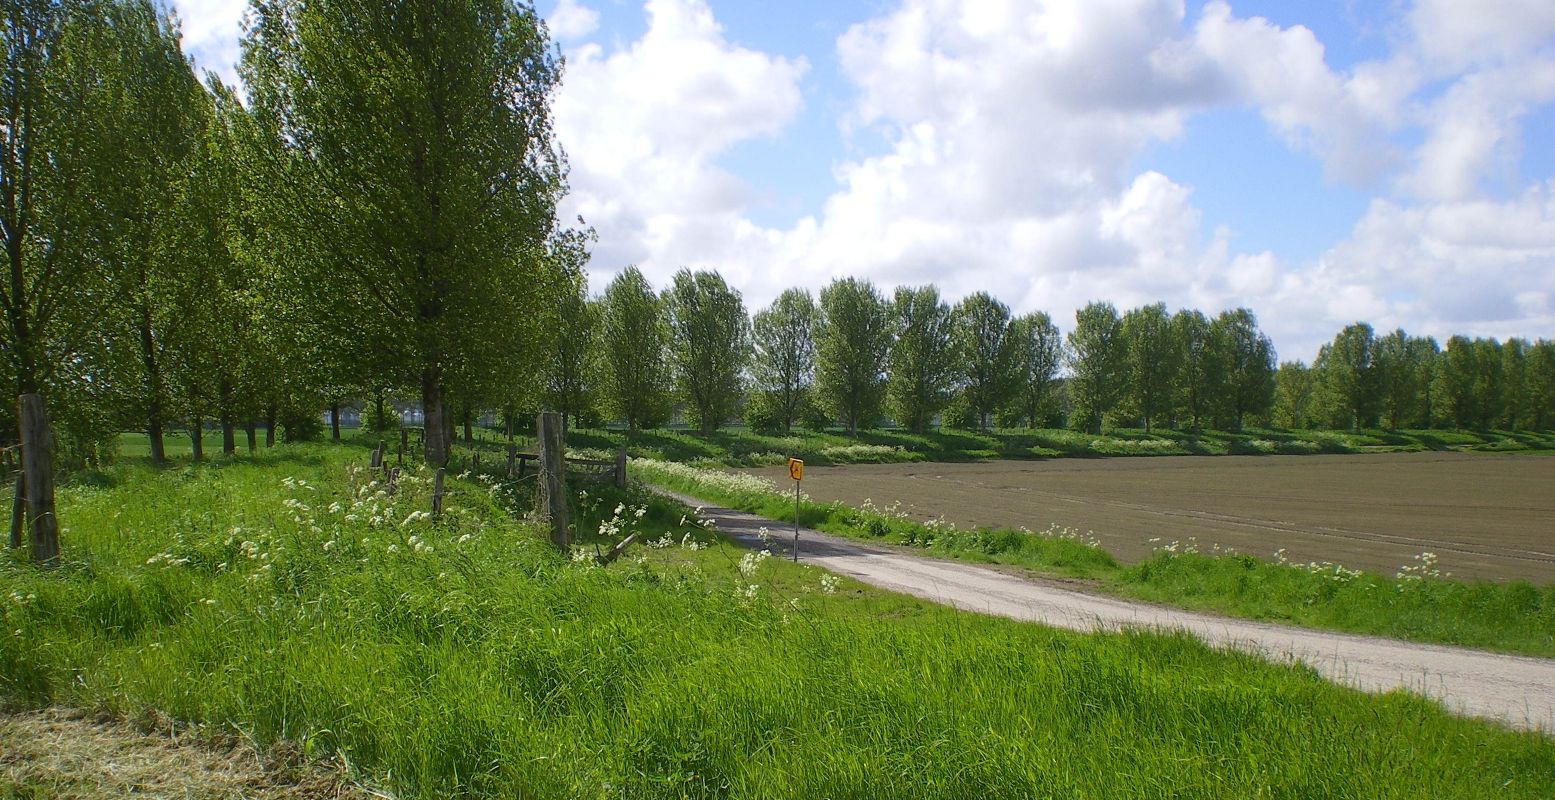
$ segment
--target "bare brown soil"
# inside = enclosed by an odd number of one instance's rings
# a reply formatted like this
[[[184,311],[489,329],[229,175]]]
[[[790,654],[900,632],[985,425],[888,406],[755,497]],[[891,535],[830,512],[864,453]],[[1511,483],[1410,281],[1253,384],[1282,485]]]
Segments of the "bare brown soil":
[[[224,800],[343,800],[375,796],[349,785],[337,771],[304,762],[296,747],[284,745],[262,752],[233,737],[176,731],[163,721],[149,720],[137,726],[66,709],[52,709],[39,712],[0,716],[0,798],[51,798],[87,800],[128,797]]]
[[[1400,453],[1356,456],[1165,457],[807,467],[803,489],[816,500],[884,506],[900,502],[900,509],[921,520],[942,516],[962,527],[1027,527],[1038,531],[1053,523],[1094,532],[1107,549],[1126,562],[1142,559],[1161,543],[1196,539],[1201,552],[1219,546],[1269,559],[1281,548],[1292,561],[1326,561],[1390,575],[1424,551],[1438,554],[1439,568],[1459,578],[1555,582],[1555,457],[1452,453]],[[784,467],[753,470],[783,486],[790,485]]]

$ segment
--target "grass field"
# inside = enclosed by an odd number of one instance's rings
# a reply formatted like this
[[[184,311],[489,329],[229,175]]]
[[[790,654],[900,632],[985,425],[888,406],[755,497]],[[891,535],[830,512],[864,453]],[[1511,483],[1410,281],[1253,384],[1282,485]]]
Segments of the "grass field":
[[[911,466],[806,470],[805,492],[812,493],[800,517],[810,527],[857,538],[911,546],[944,557],[1025,567],[1040,573],[1082,579],[1095,591],[1235,616],[1434,643],[1453,644],[1537,656],[1555,656],[1555,583],[1465,581],[1444,576],[1434,560],[1407,559],[1407,567],[1368,573],[1330,562],[1256,558],[1190,539],[1142,543],[1144,554],[1125,565],[1108,550],[1099,536],[1088,530],[1023,518],[1018,526],[971,528],[943,518],[910,513],[904,503],[863,499],[855,506],[815,498],[836,490],[840,475],[879,489],[867,476],[889,471],[910,472]],[[775,519],[792,520],[793,496],[761,476],[635,459],[631,469],[641,479]],[[943,477],[957,469],[1001,475],[1007,481],[1030,480],[1022,467],[1104,470],[1109,466],[1150,471],[1170,468],[1170,460],[1127,460],[1060,464],[921,465],[929,477],[908,484],[903,495],[918,504],[944,499],[969,513],[998,514],[1002,505],[1029,502],[1009,489],[966,492]],[[1149,482],[1129,482],[1126,472],[1101,481],[1092,475],[1093,487],[1147,491]],[[1188,459],[1178,469],[1235,469],[1238,462],[1228,459]],[[1241,468],[1258,469],[1272,462],[1255,458]],[[1076,503],[1077,514],[1107,505]],[[1137,503],[1125,507],[1134,513],[1152,510]],[[1377,456],[1339,461],[1364,464]],[[1515,465],[1493,458],[1504,469]]]
[[[152,710],[178,720],[238,732],[262,746],[286,738],[311,757],[342,762],[355,778],[403,797],[1335,797],[1548,797],[1555,794],[1555,739],[1448,716],[1431,703],[1403,694],[1372,696],[1334,687],[1308,671],[1209,649],[1187,637],[1137,634],[1078,635],[936,608],[713,542],[680,507],[597,490],[578,502],[583,526],[608,541],[637,526],[651,542],[606,569],[559,556],[508,512],[523,505],[498,484],[458,479],[443,521],[424,520],[426,480],[415,475],[392,497],[360,470],[360,447],[279,447],[257,457],[158,471],[128,463],[61,490],[65,566],[47,574],[11,560],[0,565],[9,595],[0,599],[0,696],[12,709],[62,704],[135,718]]]

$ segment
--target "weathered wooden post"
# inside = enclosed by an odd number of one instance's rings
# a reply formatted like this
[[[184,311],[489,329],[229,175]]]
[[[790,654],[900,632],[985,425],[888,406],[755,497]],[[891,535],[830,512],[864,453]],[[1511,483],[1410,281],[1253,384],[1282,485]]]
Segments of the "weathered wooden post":
[[[538,503],[537,508],[549,521],[552,542],[564,553],[568,552],[569,546],[564,478],[564,442],[560,414],[553,412],[544,412],[537,416],[537,434],[539,449]]]
[[[10,545],[12,549],[19,549],[23,546],[25,525],[26,487],[25,473],[18,468],[16,475],[16,484],[14,489],[10,533]]]
[[[517,446],[510,442],[507,446],[507,466],[506,475],[510,479],[516,476],[516,463]]]
[[[615,456],[614,477],[615,486],[619,489],[626,489],[627,481],[627,451],[624,446],[617,449]]]
[[[396,462],[403,466],[405,453],[408,449],[408,430],[401,426],[399,438],[399,448]]]
[[[27,524],[30,534],[31,555],[33,562],[50,565],[57,564],[59,549],[52,469],[52,446],[45,406],[42,398],[36,394],[25,394],[20,396],[19,413],[22,450],[22,467],[26,482]]]
[[[375,471],[379,469],[383,466],[383,444],[381,439],[377,447],[372,451],[370,461],[370,468]]]
[[[439,518],[443,507],[444,491],[445,469],[440,466],[435,473],[432,500],[432,512],[434,519]]]

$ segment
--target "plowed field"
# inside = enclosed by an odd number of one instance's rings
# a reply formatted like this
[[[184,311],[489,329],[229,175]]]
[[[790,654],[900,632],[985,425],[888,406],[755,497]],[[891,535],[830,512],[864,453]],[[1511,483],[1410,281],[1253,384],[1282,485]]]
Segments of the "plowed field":
[[[1027,527],[1038,531],[1053,523],[1092,531],[1123,562],[1145,558],[1158,544],[1194,538],[1203,552],[1215,546],[1270,559],[1281,548],[1292,561],[1326,561],[1389,575],[1425,551],[1437,553],[1439,568],[1461,578],[1526,579],[1539,583],[1555,582],[1555,457],[1410,453],[1338,456],[1168,457],[806,467],[804,490],[816,499],[858,505],[868,499],[880,507],[900,502],[900,509],[921,520],[940,516],[962,527]],[[753,470],[785,487],[790,486],[784,467]]]

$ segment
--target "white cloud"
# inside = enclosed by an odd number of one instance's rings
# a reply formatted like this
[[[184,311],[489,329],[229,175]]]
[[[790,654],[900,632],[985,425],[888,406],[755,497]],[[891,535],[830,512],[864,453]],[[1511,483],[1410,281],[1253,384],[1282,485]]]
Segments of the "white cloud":
[[[627,263],[639,263],[660,286],[680,266],[719,269],[758,308],[784,288],[853,274],[890,286],[935,281],[950,298],[986,288],[1020,311],[1047,309],[1062,323],[1084,302],[1102,297],[1124,307],[1160,300],[1211,312],[1241,304],[1254,308],[1286,358],[1309,358],[1340,326],[1357,319],[1429,334],[1536,335],[1555,324],[1555,183],[1518,186],[1522,149],[1549,145],[1522,128],[1530,113],[1555,101],[1555,5],[1544,0],[1418,0],[1399,13],[1386,53],[1338,70],[1312,31],[1236,15],[1234,2],[1211,0],[1191,19],[1182,0],[904,0],[847,30],[835,43],[842,75],[856,92],[837,120],[848,145],[831,194],[813,214],[781,229],[757,225],[747,214],[759,192],[719,163],[739,143],[783,135],[803,109],[807,62],[731,43],[704,0],[648,0],[646,34],[624,46],[589,43],[601,19],[583,0],[558,0],[548,24],[567,49],[567,71],[554,108],[558,136],[571,155],[573,191],[562,213],[583,215],[602,235],[594,260],[595,289]],[[1236,252],[1234,231],[1204,233],[1189,177],[1138,170],[1136,160],[1151,143],[1181,137],[1191,116],[1207,108],[1253,107],[1289,148],[1313,156],[1330,178],[1377,194],[1349,236],[1308,265],[1283,264],[1275,254]],[[177,0],[189,51],[230,76],[243,0]]]
[[[559,0],[555,9],[546,18],[547,25],[553,37],[561,41],[580,39],[594,32],[599,27],[599,13],[575,0]]]
[[[566,75],[554,107],[558,136],[570,154],[572,191],[562,211],[567,215],[580,214],[601,232],[601,243],[594,260],[596,281],[630,263],[641,263],[654,279],[663,279],[681,265],[718,265],[733,277],[737,240],[756,232],[739,214],[753,196],[747,184],[715,165],[715,158],[740,141],[777,134],[803,107],[799,82],[808,67],[804,60],[772,56],[728,43],[709,9],[699,0],[651,0],[646,5],[648,28],[642,39],[608,54],[600,45],[586,44],[569,51]]]
[[[232,85],[237,83],[236,66],[240,53],[239,41],[243,18],[248,5],[247,0],[173,0],[172,4],[181,24],[184,52],[194,57],[197,68],[217,72],[225,83]]]

